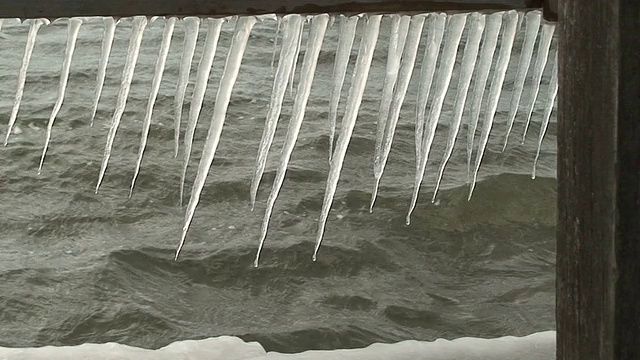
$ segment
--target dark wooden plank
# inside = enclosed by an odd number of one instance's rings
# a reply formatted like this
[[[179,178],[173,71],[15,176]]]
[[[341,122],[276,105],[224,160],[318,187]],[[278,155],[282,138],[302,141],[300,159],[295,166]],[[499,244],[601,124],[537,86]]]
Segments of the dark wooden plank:
[[[417,12],[455,10],[486,10],[542,8],[542,0],[447,0],[443,1],[433,0],[336,0],[0,0],[0,17],[9,18],[54,18],[78,16],[113,16],[122,17],[138,15],[215,16],[243,14],[296,13],[324,13],[399,12]]]
[[[558,359],[566,360],[605,359],[640,359],[640,36],[640,2],[632,0],[592,0],[587,7],[583,0],[563,0],[559,8],[559,37],[558,172],[557,308]]]

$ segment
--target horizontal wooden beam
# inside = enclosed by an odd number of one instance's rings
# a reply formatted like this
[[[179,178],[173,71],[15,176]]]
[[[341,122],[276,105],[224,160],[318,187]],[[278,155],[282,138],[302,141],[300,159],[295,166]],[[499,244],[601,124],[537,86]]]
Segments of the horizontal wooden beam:
[[[137,15],[160,16],[164,15],[187,16],[214,16],[268,14],[275,13],[281,14],[292,13],[306,14],[325,13],[408,13],[438,11],[469,11],[542,8],[542,0],[382,0],[229,0],[0,0],[0,18],[49,18],[99,16],[127,17]]]

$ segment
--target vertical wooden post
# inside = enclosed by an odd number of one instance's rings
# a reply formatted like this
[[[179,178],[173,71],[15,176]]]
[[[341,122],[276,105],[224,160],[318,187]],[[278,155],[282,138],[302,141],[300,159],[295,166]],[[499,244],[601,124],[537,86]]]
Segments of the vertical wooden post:
[[[640,360],[640,2],[633,0],[559,0],[559,37],[558,172],[557,304],[558,359],[567,360],[607,359]]]

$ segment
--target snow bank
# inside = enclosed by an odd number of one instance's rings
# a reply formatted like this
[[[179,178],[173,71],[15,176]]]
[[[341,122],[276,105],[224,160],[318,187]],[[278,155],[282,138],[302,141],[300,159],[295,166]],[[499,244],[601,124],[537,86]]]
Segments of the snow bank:
[[[227,360],[283,360],[290,359],[313,360],[345,359],[350,360],[380,360],[385,359],[404,360],[555,360],[555,331],[546,331],[523,337],[514,337],[510,336],[493,339],[465,338],[450,340],[439,339],[433,342],[408,341],[392,344],[374,344],[362,349],[322,351],[311,351],[295,354],[267,353],[260,344],[253,342],[248,343],[238,338],[226,336],[201,340],[192,340],[176,342],[157,350],[148,350],[115,343],[99,344],[86,344],[68,347],[14,348],[0,348],[0,360],[90,360],[122,360],[126,359],[147,360],[202,360],[206,359]]]

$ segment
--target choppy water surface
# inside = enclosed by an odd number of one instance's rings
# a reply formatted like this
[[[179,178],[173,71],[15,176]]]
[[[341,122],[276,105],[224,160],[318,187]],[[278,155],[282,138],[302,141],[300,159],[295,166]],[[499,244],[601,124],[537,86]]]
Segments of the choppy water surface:
[[[373,158],[377,115],[385,68],[389,20],[385,19],[360,112],[317,263],[310,260],[328,171],[328,103],[337,38],[337,24],[327,32],[300,137],[276,207],[259,269],[252,268],[263,211],[291,111],[292,98],[287,94],[278,131],[255,212],[249,212],[249,188],[272,85],[270,66],[275,21],[258,23],[252,33],[233,95],[218,151],[180,261],[172,261],[185,214],[178,206],[181,155],[173,159],[173,100],[183,38],[183,23],[177,25],[153,118],[149,142],[132,199],[127,197],[138,148],[141,127],[164,21],[151,22],[145,34],[128,102],[100,194],[93,195],[125,58],[132,21],[119,23],[105,85],[94,128],[89,123],[102,35],[101,20],[81,26],[65,100],[56,122],[42,175],[36,175],[47,122],[56,97],[66,35],[66,21],[43,27],[38,36],[17,121],[18,131],[0,155],[0,346],[17,347],[115,341],[154,349],[175,341],[227,334],[258,341],[268,350],[291,351],[353,347],[408,339],[431,340],[440,337],[523,335],[554,328],[555,220],[555,119],[544,142],[536,180],[529,179],[545,102],[539,100],[527,142],[523,146],[513,137],[506,152],[500,153],[523,29],[519,31],[494,127],[473,198],[467,203],[465,126],[446,172],[437,204],[430,203],[456,91],[448,92],[421,195],[410,226],[404,226],[414,180],[414,107],[417,84],[415,71],[373,214],[367,211],[373,179]],[[0,136],[4,137],[14,94],[28,26],[15,23],[3,26],[0,45]],[[192,182],[211,115],[215,94],[233,29],[233,22],[224,24],[197,132],[188,178]],[[201,28],[183,118],[185,120],[206,29]],[[521,134],[523,123],[519,115],[512,137]],[[543,82],[544,90],[551,70],[547,68]],[[451,83],[457,84],[458,63]],[[345,89],[339,112],[344,111]]]

